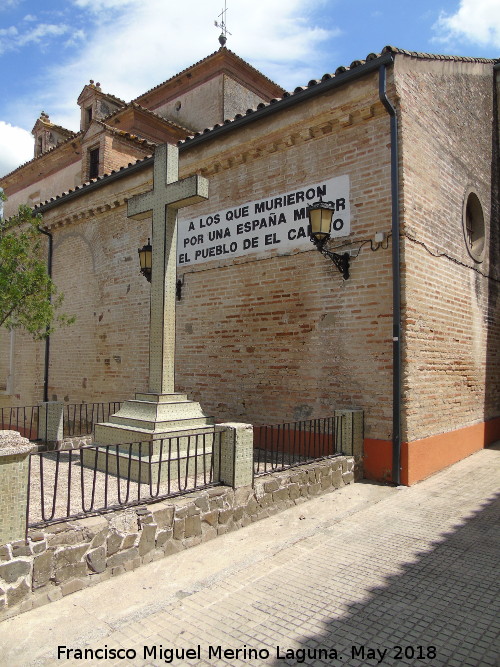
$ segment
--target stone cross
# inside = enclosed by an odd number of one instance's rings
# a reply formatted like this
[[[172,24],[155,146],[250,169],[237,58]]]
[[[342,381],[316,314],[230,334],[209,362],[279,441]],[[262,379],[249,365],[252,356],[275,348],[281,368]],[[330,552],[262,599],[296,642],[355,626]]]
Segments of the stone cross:
[[[154,159],[153,178],[153,190],[134,196],[128,202],[128,217],[139,220],[152,216],[152,266],[150,308],[149,379],[149,393],[164,394],[174,393],[175,316],[176,280],[177,209],[197,203],[208,198],[208,179],[195,175],[178,181],[179,164],[177,147],[169,144],[156,146]]]

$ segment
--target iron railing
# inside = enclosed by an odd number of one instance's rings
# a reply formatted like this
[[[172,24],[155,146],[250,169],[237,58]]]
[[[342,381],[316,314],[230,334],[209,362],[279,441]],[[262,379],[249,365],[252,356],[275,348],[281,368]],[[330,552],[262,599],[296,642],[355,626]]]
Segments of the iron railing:
[[[98,403],[68,404],[64,406],[64,436],[71,437],[83,435],[89,435],[92,433],[94,424],[107,421],[112,414],[120,409],[122,403],[117,401],[106,403],[102,402]]]
[[[254,436],[254,475],[261,475],[282,470],[323,458],[340,454],[337,448],[335,417],[316,419],[273,425],[257,426],[253,428]]]
[[[29,488],[27,525],[33,527],[105,512],[188,493],[219,484],[219,474],[221,463],[221,427],[212,427],[201,433],[171,437],[153,441],[103,446],[87,446],[72,450],[49,452],[35,452],[30,455],[30,484]]]
[[[4,407],[0,408],[0,430],[14,430],[20,432],[21,435],[31,440],[37,439],[38,435],[38,426],[40,415],[40,406],[23,406],[21,407]]]

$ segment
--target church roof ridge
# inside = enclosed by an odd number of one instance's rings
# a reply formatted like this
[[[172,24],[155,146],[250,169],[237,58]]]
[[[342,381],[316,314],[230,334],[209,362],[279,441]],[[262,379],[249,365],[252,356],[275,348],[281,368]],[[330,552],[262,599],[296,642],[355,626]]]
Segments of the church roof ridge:
[[[230,119],[225,119],[224,122],[194,133],[185,139],[178,142],[178,146],[188,143],[194,139],[207,134],[224,126],[229,125],[245,117],[279,103],[288,98],[293,97],[310,89],[315,86],[348,73],[357,68],[365,65],[384,56],[393,55],[401,55],[426,60],[444,60],[460,62],[467,62],[489,64],[499,63],[499,59],[490,59],[448,55],[430,54],[421,52],[411,51],[388,45],[384,47],[380,53],[369,53],[364,60],[355,60],[348,66],[342,66],[337,67],[334,73],[326,73],[319,79],[311,79],[306,86],[298,86],[291,92],[285,91],[282,98],[269,100],[271,101],[267,103],[263,102],[259,103],[256,107],[247,109],[246,114],[236,114],[234,118]]]
[[[420,59],[465,62],[489,64],[496,64],[500,59],[492,59],[475,57],[452,55],[437,54],[407,50],[388,45],[382,49],[381,55],[388,53],[400,54]]]
[[[131,100],[134,102],[142,98],[165,85],[166,84],[181,76],[190,70],[209,60],[221,52],[227,52],[243,63],[252,70],[259,74],[263,78],[279,88],[284,89],[273,81],[259,70],[225,46],[221,46],[218,50],[203,58],[186,68],[150,89]]]

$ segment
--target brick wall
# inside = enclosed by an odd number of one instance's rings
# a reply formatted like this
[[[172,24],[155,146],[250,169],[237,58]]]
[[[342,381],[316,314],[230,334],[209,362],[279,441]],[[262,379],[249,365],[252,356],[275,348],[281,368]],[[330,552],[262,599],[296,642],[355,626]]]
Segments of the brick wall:
[[[490,248],[498,248],[498,210],[491,211],[492,171],[493,81],[491,65],[434,61],[419,62],[403,60],[397,70],[398,92],[401,98],[402,171],[404,199],[404,316],[405,338],[406,440],[412,440],[453,430],[498,416],[500,368],[498,354],[494,350],[499,338],[498,318],[494,317],[498,284],[490,278],[499,278],[498,256],[490,255]],[[462,225],[464,197],[469,186],[473,188],[482,203],[486,224],[487,251],[483,263],[475,263],[467,252]]]

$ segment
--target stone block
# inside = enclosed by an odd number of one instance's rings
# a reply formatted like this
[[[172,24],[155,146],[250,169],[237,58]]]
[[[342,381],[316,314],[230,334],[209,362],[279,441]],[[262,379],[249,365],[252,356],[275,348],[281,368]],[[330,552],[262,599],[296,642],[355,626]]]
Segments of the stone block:
[[[2,545],[4,546],[0,546],[0,562],[8,561],[12,559],[11,552],[9,545]]]
[[[96,548],[105,545],[109,529],[108,525],[96,534],[92,539],[90,543],[90,548]]]
[[[308,490],[309,495],[317,495],[321,493],[321,485],[318,483],[313,483],[309,485]]]
[[[31,569],[30,563],[26,561],[13,561],[0,565],[0,578],[9,584],[16,582],[20,578],[28,575]]]
[[[33,562],[33,567],[32,584],[34,589],[39,588],[47,584],[51,579],[53,571],[53,551],[46,551],[46,552],[35,558]]]
[[[259,498],[259,503],[260,507],[266,507],[272,504],[272,493],[267,493],[265,494]]]
[[[210,499],[209,502],[210,510],[223,508],[224,506],[224,498],[220,496],[219,497],[215,497]]]
[[[22,540],[11,543],[12,553],[13,558],[29,556],[32,555],[31,545],[23,540]]]
[[[82,529],[70,529],[47,535],[47,541],[49,546],[69,546],[73,545],[78,544],[84,541],[85,537]]]
[[[41,541],[43,542],[36,542],[32,544],[32,551],[34,555],[38,555],[46,551],[47,547],[47,545],[45,541]]]
[[[185,519],[177,519],[177,517],[174,521],[173,526],[173,535],[174,539],[179,540],[183,539],[184,538],[185,526]]]
[[[176,505],[175,510],[175,520],[181,520],[185,519],[188,515],[188,508],[185,506],[177,507]]]
[[[116,553],[121,549],[123,541],[123,536],[117,532],[113,531],[108,536],[106,542],[106,548],[108,556],[110,556]]]
[[[209,507],[209,502],[208,497],[204,495],[199,497],[195,500],[195,505],[203,512],[208,512],[210,508]]]
[[[139,537],[139,533],[137,532],[138,533],[134,533],[126,535],[123,539],[122,546],[121,544],[121,549],[127,549],[132,547],[136,545],[138,541]]]
[[[31,592],[31,587],[25,582],[27,581],[22,581],[17,587],[13,587],[8,589],[6,593],[7,606],[11,607],[20,603],[27,598],[27,597]]]
[[[185,538],[189,538],[201,535],[201,517],[198,515],[194,515],[192,516],[188,516],[185,521]]]
[[[202,516],[202,520],[203,522],[212,526],[217,525],[218,521],[219,510],[213,510],[208,512]]]
[[[273,479],[267,482],[264,482],[263,486],[266,493],[270,493],[271,492],[276,491],[280,488],[280,484],[279,480],[275,479]]]
[[[140,556],[144,556],[153,549],[155,548],[156,524],[145,524],[142,529],[139,541],[138,547],[138,551]]]
[[[321,477],[321,482],[320,482],[322,490],[324,491],[331,487],[332,485],[332,479],[331,475],[325,475]]]
[[[92,572],[97,573],[103,572],[106,568],[106,550],[104,546],[100,546],[88,552],[86,558],[88,566]]]
[[[245,508],[247,513],[251,515],[255,513],[257,509],[258,505],[258,502],[254,496],[253,496],[251,497],[250,497],[247,503]]]
[[[83,579],[73,579],[62,583],[60,588],[62,596],[68,595],[83,589],[87,586],[87,581]]]
[[[241,520],[244,514],[244,507],[236,507],[233,511],[233,519],[235,522]]]
[[[150,514],[139,517],[139,523],[141,526],[148,525],[155,523],[156,526],[156,524],[152,515]]]
[[[173,531],[172,529],[168,529],[164,530],[159,530],[156,537],[156,547],[158,548],[162,548],[168,540],[172,539]]]
[[[139,557],[139,553],[137,547],[132,548],[115,554],[107,558],[106,562],[106,566],[113,569],[122,565],[127,562],[131,560]]]
[[[348,484],[354,482],[354,472],[352,471],[344,473],[343,473],[342,477],[344,484]]]
[[[220,510],[219,512],[219,516],[218,518],[219,524],[227,524],[232,518],[233,514],[233,510],[231,509],[226,509],[224,510]]]
[[[276,490],[272,494],[273,503],[278,503],[284,501],[289,500],[289,489],[287,487]]]
[[[234,490],[234,502],[235,506],[243,505],[247,505],[254,492],[252,485],[246,485],[248,486],[243,486]]]
[[[199,535],[190,537],[184,540],[183,543],[185,548],[190,548],[198,545],[202,543],[202,538],[201,534]]]
[[[87,574],[87,567],[86,563],[77,563],[65,566],[55,570],[54,579],[56,584],[58,585],[73,579],[78,578],[84,578]]]
[[[157,525],[159,529],[171,528],[173,520],[174,512],[174,507],[171,505],[167,505],[162,503],[158,503],[160,504],[151,506],[152,514]]]
[[[300,497],[300,488],[299,484],[295,483],[291,483],[289,486],[289,496],[291,500],[295,500]]]
[[[182,546],[181,542],[172,540],[168,540],[163,547],[163,551],[166,556],[169,555],[180,552],[182,550]]]
[[[207,496],[210,498],[219,497],[217,496],[225,495],[227,490],[227,487],[221,486],[216,486],[214,487],[208,488],[206,491]]]
[[[104,539],[109,529],[109,524],[107,520],[104,516],[96,516],[92,517],[87,517],[78,521],[84,533],[87,540],[91,540],[93,544],[91,545],[94,547],[100,546],[104,543]]]
[[[153,560],[153,551],[155,550],[151,550],[147,552],[142,556],[141,555],[142,564],[145,565],[151,563]],[[123,566],[126,571],[126,565],[128,564],[124,564]]]
[[[335,488],[339,488],[344,485],[343,484],[342,472],[340,468],[332,472],[332,486]]]
[[[56,569],[80,562],[88,549],[88,544],[84,544],[73,547],[62,548],[55,551],[54,556],[54,560]]]

